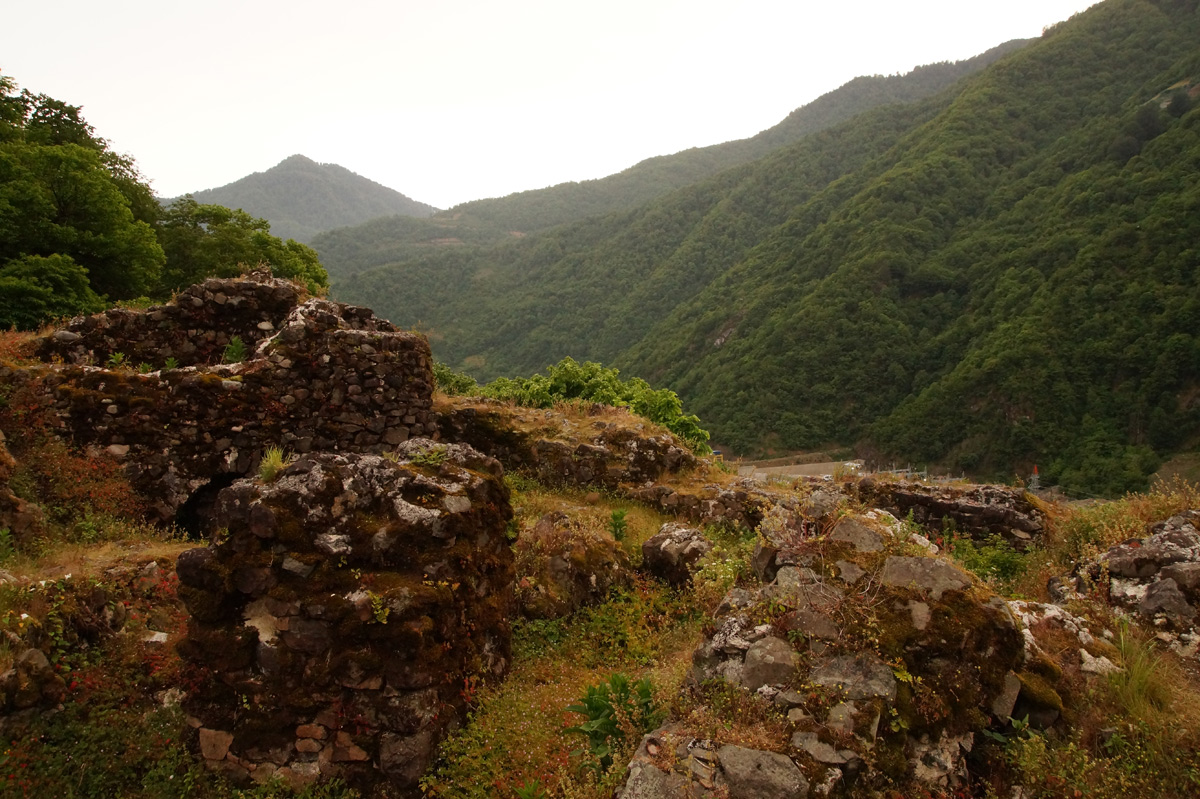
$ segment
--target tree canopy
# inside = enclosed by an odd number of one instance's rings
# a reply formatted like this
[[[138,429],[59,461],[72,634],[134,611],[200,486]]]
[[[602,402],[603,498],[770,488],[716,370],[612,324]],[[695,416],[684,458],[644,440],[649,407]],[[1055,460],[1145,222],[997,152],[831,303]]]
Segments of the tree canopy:
[[[269,263],[275,275],[300,281],[315,293],[326,290],[328,278],[312,248],[270,235],[269,224],[240,210],[198,204],[188,196],[164,211],[131,157],[113,152],[81,115],[81,109],[45,95],[18,89],[12,78],[0,74],[0,327],[34,328],[55,318],[95,312],[112,302],[145,297],[164,298],[177,289],[210,276],[230,276],[261,263]]]
[[[18,93],[12,79],[0,74],[0,267],[6,269],[15,262],[22,264],[5,278],[3,304],[10,307],[35,274],[41,274],[43,286],[63,276],[67,260],[86,275],[92,295],[72,292],[54,307],[69,314],[94,308],[96,294],[115,301],[148,294],[156,287],[165,257],[152,228],[157,205],[130,159],[111,152],[107,145],[81,117],[79,108],[26,90]],[[18,324],[18,319],[0,316],[0,325]],[[65,305],[71,296],[81,303],[73,309]]]
[[[189,194],[164,209],[158,236],[168,259],[162,278],[162,288],[167,291],[179,289],[210,276],[227,277],[239,274],[243,266],[267,263],[275,276],[301,281],[313,292],[322,292],[328,288],[328,277],[313,249],[290,239],[286,242],[270,234],[270,225],[266,220],[253,217],[241,209],[233,210],[220,205],[200,204]]]

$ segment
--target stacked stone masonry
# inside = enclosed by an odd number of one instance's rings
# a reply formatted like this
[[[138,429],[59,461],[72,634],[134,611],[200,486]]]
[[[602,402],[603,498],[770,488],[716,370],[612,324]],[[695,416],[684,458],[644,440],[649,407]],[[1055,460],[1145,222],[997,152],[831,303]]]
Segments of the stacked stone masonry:
[[[504,531],[512,514],[499,463],[467,447],[416,439],[401,446],[396,459],[364,454],[320,454],[300,458],[267,484],[246,478],[221,491],[214,513],[224,533],[211,546],[188,551],[179,558],[180,594],[192,616],[179,652],[196,667],[200,686],[184,704],[198,730],[201,753],[209,766],[261,782],[277,776],[296,786],[337,776],[369,797],[417,796],[417,785],[447,727],[460,719],[473,687],[504,676],[511,660],[509,620],[513,613],[513,559]]]
[[[153,500],[155,517],[168,521],[196,490],[220,474],[243,476],[256,467],[265,449],[275,445],[294,452],[382,451],[413,437],[436,435],[437,425],[432,408],[432,360],[427,341],[419,335],[399,331],[367,310],[315,298],[303,301],[297,288],[286,281],[257,277],[208,281],[187,290],[169,304],[142,311],[117,310],[78,321],[39,342],[43,359],[64,362],[41,368],[0,369],[0,380],[34,385],[50,399],[64,436],[122,459],[137,490]],[[217,364],[233,335],[241,336],[249,353],[245,361],[233,364]],[[140,374],[132,368],[105,368],[88,364],[111,364],[115,352],[126,367],[145,364],[155,370]],[[177,368],[164,368],[172,357]]]

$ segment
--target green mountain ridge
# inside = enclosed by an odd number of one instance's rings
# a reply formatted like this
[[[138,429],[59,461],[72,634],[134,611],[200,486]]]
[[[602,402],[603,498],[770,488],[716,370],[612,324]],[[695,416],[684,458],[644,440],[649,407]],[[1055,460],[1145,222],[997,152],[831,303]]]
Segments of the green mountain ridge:
[[[375,218],[396,215],[425,218],[438,210],[335,164],[320,164],[302,155],[293,155],[264,172],[257,172],[221,187],[191,193],[198,203],[223,205],[265,219],[270,223],[273,234],[285,239],[307,242],[323,231],[344,226],[361,224]]]
[[[863,454],[917,460],[993,478],[1029,473],[1038,463],[1045,478],[1084,492],[1109,495],[1141,486],[1164,457],[1200,444],[1200,296],[1196,283],[1200,157],[1200,112],[1191,110],[1200,63],[1196,3],[1107,0],[938,96],[900,107],[879,108],[635,209],[583,220],[494,247],[431,248],[401,264],[335,279],[339,298],[366,302],[399,324],[417,324],[430,331],[438,357],[481,378],[535,371],[566,356],[603,362],[676,391],[721,441],[744,453],[851,443]]]
[[[498,198],[471,201],[425,219],[393,218],[373,220],[365,225],[322,233],[312,241],[333,273],[348,275],[359,270],[417,257],[442,247],[501,243],[515,237],[594,216],[630,210],[731,168],[756,160],[781,147],[836,124],[876,106],[917,100],[931,95],[1026,44],[1028,40],[1012,40],[969,59],[921,66],[903,75],[859,77],[795,110],[778,124],[747,139],[688,149],[682,152],[647,159],[619,173],[601,179],[566,183]]]

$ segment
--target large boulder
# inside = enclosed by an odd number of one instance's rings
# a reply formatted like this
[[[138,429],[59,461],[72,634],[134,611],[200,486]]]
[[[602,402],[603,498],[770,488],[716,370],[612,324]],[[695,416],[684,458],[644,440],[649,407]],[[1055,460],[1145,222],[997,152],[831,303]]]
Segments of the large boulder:
[[[1195,654],[1200,623],[1200,522],[1200,510],[1190,510],[1151,525],[1147,537],[1127,540],[1111,548],[1079,567],[1072,587],[1076,590],[1095,593],[1136,614],[1145,621],[1156,624],[1182,654]]]
[[[219,531],[209,547],[185,552],[179,560],[180,595],[192,616],[179,652],[192,664],[201,683],[184,704],[200,732],[201,752],[207,765],[258,782],[276,775],[295,785],[335,775],[372,797],[386,784],[401,796],[418,796],[417,781],[431,762],[438,740],[464,714],[464,684],[500,679],[509,667],[514,562],[504,532],[512,513],[498,463],[466,447],[411,440],[395,456],[326,454],[304,457],[282,470],[271,483],[245,479],[220,492],[215,511]]]

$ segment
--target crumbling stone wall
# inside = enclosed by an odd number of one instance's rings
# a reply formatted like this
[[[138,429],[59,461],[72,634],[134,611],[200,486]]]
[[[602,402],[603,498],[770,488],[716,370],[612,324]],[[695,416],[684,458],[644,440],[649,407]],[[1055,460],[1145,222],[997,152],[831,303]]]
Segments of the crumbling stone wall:
[[[220,493],[215,513],[224,533],[209,547],[186,551],[179,560],[180,595],[192,616],[179,652],[199,668],[203,683],[184,704],[198,727],[201,753],[210,766],[261,782],[275,775],[297,785],[336,775],[370,796],[412,796],[446,728],[462,716],[466,700],[478,684],[505,675],[510,661],[509,619],[513,611],[513,561],[504,530],[512,514],[499,463],[467,447],[414,439],[400,447],[397,461],[377,455],[322,454],[302,457],[270,483],[243,479]]]
[[[116,311],[82,320],[42,340],[39,350],[45,358],[63,358],[67,365],[0,369],[0,380],[36,383],[49,399],[63,435],[121,458],[136,489],[151,500],[154,517],[170,521],[187,498],[219,474],[244,475],[256,467],[265,448],[276,445],[298,453],[318,451],[381,451],[415,436],[436,435],[437,425],[432,408],[432,359],[427,341],[419,335],[399,331],[367,310],[315,298],[296,305],[300,291],[287,281],[258,277],[207,281],[180,294],[171,304],[139,312]],[[146,373],[84,365],[88,361],[104,361],[111,352],[123,352],[128,363],[162,364],[167,356],[192,365]],[[241,364],[211,365],[214,355],[238,331],[243,334],[251,355]]]
[[[440,433],[442,439],[466,443],[500,460],[508,469],[525,472],[550,485],[599,486],[615,489],[624,484],[644,484],[695,466],[698,460],[672,436],[625,428],[596,419],[581,431],[570,431],[568,422],[554,411],[514,407],[499,400],[469,399],[482,407],[445,407],[439,415]],[[519,429],[541,416],[544,425],[553,427],[556,435],[572,435],[569,441]]]
[[[961,488],[950,486],[930,486],[917,483],[878,481],[866,476],[851,487],[862,503],[888,510],[903,520],[911,513],[914,521],[933,530],[948,528],[977,540],[985,540],[992,536],[999,536],[1021,550],[1042,537],[1044,515],[1027,497],[1023,490],[993,485],[984,485]]]

